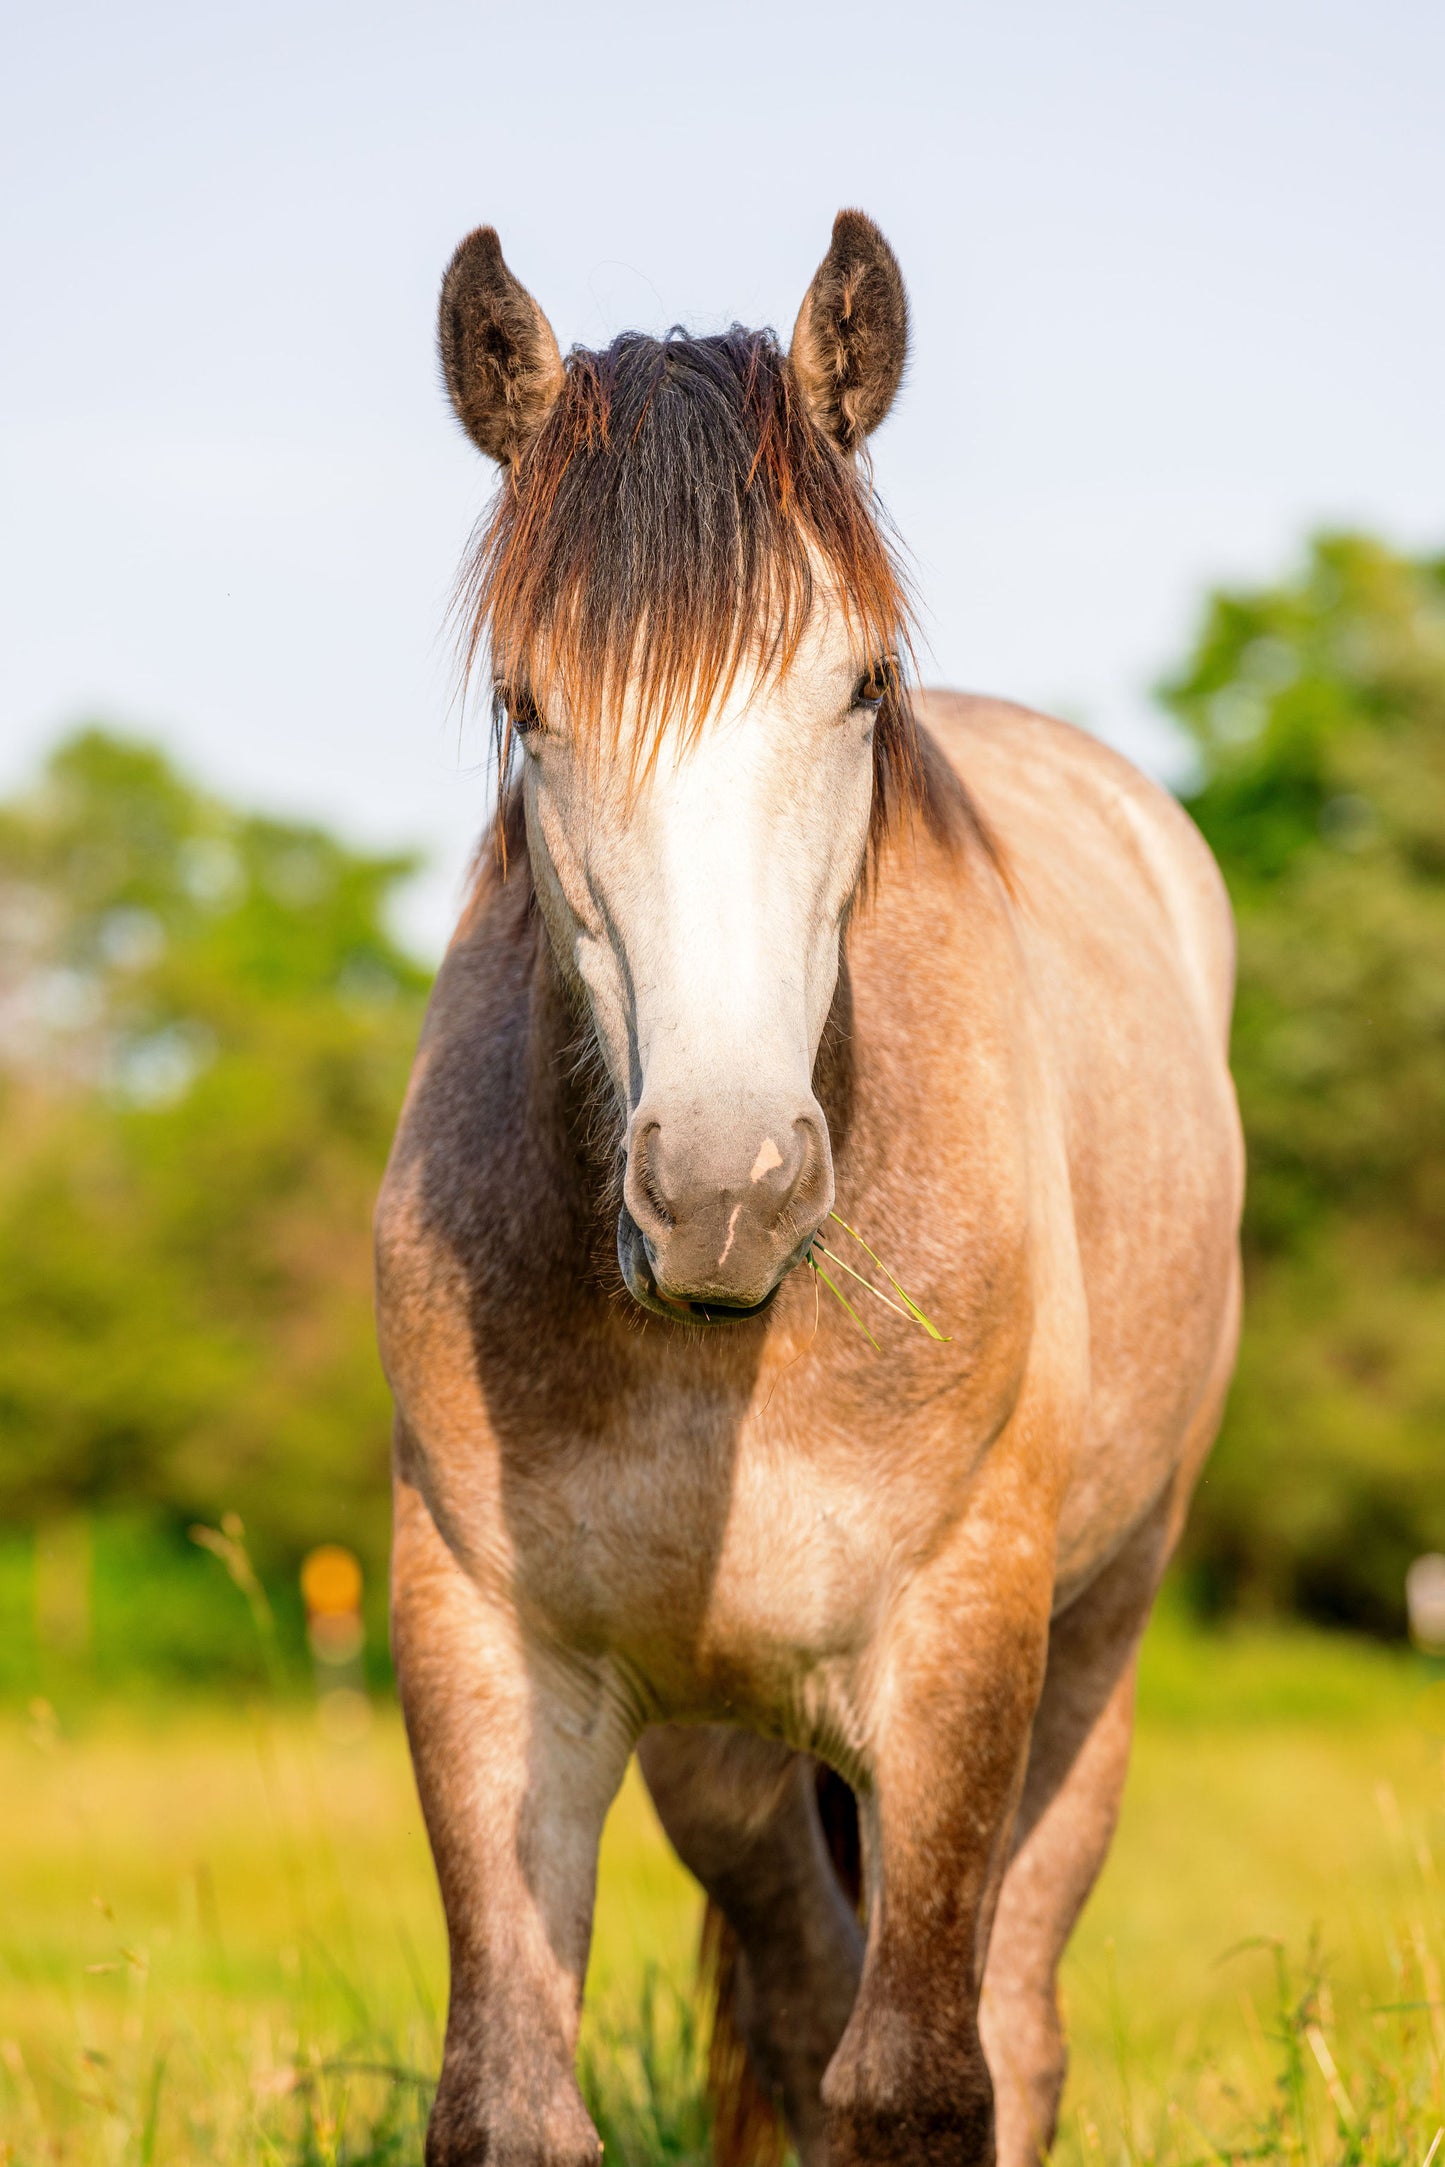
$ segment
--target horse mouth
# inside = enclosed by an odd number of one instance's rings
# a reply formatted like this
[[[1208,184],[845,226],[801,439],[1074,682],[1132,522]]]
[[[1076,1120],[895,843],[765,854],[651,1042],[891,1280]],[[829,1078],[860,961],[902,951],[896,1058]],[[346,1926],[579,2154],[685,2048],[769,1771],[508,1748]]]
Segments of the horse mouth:
[[[644,1237],[624,1205],[619,1215],[617,1234],[617,1254],[623,1278],[631,1297],[647,1312],[688,1327],[708,1329],[746,1322],[763,1316],[776,1300],[781,1281],[797,1258],[790,1259],[776,1282],[760,1300],[751,1304],[735,1304],[720,1300],[679,1299],[666,1295],[658,1287]]]

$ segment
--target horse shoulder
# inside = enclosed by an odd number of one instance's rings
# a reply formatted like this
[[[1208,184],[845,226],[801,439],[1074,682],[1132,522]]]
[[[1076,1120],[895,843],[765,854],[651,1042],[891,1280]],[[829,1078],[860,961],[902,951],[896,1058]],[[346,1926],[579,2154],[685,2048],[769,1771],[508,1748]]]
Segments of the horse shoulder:
[[[490,1280],[536,1231],[535,1209],[518,1146],[527,1087],[529,996],[536,958],[536,936],[526,898],[499,888],[465,916],[438,973],[374,1216],[377,1312],[384,1365],[403,1411],[421,1391],[434,1400],[441,1377],[452,1395],[475,1366],[474,1321]]]
[[[1234,927],[1227,891],[1213,855],[1188,814],[1175,798],[1102,740],[1075,726],[1003,699],[930,691],[919,700],[920,720],[941,745],[1008,855],[1022,852],[1021,881],[1027,886],[1031,833],[1048,831],[1050,846],[1085,855],[1092,849],[1112,861],[1112,870],[1131,879],[1137,900],[1162,916],[1196,1006],[1221,1049],[1227,1046],[1234,979]],[[1021,804],[1034,816],[1016,835]]]

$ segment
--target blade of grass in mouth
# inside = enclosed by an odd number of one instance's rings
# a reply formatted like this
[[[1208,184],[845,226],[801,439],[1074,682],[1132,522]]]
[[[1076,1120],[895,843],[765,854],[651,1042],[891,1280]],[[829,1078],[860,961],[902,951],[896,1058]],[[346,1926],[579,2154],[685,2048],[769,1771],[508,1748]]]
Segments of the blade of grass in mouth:
[[[840,1269],[906,1321],[914,1321],[911,1313],[880,1290],[819,1239],[815,1238],[814,1249],[826,1257]]]
[[[835,1282],[810,1251],[807,1257],[807,1262],[816,1275],[828,1288],[876,1351],[882,1351],[878,1343],[852,1304],[842,1293]]]
[[[834,1210],[829,1215],[854,1240],[889,1281],[906,1307],[908,1313],[936,1342],[947,1342],[949,1335],[942,1334],[907,1292],[895,1275],[859,1233]],[[873,1291],[881,1299],[888,1299],[873,1287]]]

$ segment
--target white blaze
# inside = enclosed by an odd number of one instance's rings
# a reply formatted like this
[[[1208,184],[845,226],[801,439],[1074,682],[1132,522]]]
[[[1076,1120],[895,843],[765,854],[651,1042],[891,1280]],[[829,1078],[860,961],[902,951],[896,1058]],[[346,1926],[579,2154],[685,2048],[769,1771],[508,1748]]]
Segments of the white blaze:
[[[836,612],[821,605],[787,677],[760,687],[744,681],[688,741],[671,731],[635,789],[627,787],[629,727],[625,717],[616,751],[590,758],[573,743],[563,714],[526,739],[528,812],[539,895],[557,953],[585,985],[602,1047],[629,1115],[643,1097],[665,1099],[674,1120],[744,1122],[756,1108],[742,1163],[756,1183],[784,1162],[793,1145],[766,1109],[811,1100],[811,1071],[837,979],[840,922],[858,875],[866,839],[872,787],[871,716],[852,700],[860,664]]]

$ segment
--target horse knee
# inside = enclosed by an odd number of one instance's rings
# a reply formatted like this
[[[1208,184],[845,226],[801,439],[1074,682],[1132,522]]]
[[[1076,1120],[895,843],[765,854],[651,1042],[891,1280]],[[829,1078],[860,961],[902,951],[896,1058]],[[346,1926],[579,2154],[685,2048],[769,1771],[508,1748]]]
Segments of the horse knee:
[[[822,2084],[830,2167],[911,2167],[926,2160],[930,2167],[995,2167],[995,2113],[992,2080],[976,2030],[947,2040],[902,2012],[879,2009],[855,2038],[846,2036]]]

